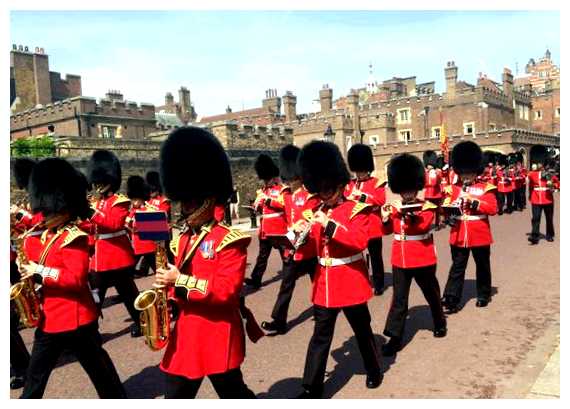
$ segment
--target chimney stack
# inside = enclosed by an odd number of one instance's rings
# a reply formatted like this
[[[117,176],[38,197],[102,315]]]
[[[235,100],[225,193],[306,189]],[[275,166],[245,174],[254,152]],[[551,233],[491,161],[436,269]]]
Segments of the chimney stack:
[[[454,99],[456,95],[456,88],[458,76],[458,69],[455,65],[454,61],[449,61],[445,69],[446,89],[446,94],[448,99]]]
[[[291,91],[287,91],[283,97],[284,114],[287,122],[290,122],[296,120],[296,108],[297,98]]]
[[[321,109],[321,113],[327,113],[331,111],[332,110],[333,90],[327,85],[329,84],[325,84],[321,90],[319,92],[319,97]]]

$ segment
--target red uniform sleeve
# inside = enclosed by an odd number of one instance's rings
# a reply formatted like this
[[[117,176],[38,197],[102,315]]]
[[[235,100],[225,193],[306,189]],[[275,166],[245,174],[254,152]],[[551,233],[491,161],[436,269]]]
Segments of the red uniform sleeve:
[[[72,291],[80,290],[87,284],[87,276],[89,264],[89,257],[87,243],[87,237],[81,237],[61,249],[61,258],[63,265],[62,267],[49,269],[43,273],[43,285],[49,288],[55,288],[68,289]]]
[[[126,203],[121,203],[111,207],[110,211],[106,213],[96,212],[91,219],[91,222],[96,225],[110,231],[117,231],[123,229],[125,226],[125,220],[129,213],[129,203],[125,202]]]
[[[488,191],[483,195],[479,201],[478,209],[477,207],[478,212],[492,216],[498,213],[498,207],[495,192],[492,190]]]
[[[324,235],[329,237],[329,240],[355,252],[360,252],[367,248],[367,245],[369,237],[368,230],[369,232],[369,212],[363,211],[352,218],[346,226],[336,222],[331,219],[324,230]]]
[[[425,210],[416,214],[408,221],[404,222],[404,226],[406,227],[406,231],[413,226],[417,229],[422,232],[426,232],[430,230],[434,222],[435,216],[435,212],[432,210]]]

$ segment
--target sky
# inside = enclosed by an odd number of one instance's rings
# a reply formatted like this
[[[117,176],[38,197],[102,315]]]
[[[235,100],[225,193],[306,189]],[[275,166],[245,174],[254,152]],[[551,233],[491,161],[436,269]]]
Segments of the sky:
[[[276,89],[279,96],[290,90],[297,96],[297,113],[319,112],[318,91],[326,83],[333,89],[334,99],[347,94],[350,89],[364,86],[369,77],[369,63],[373,68],[373,76],[378,82],[393,77],[416,76],[418,82],[436,81],[436,92],[444,92],[444,65],[452,59],[458,67],[460,80],[475,84],[479,71],[500,82],[504,66],[522,75],[530,57],[539,59],[549,47],[556,64],[560,63],[560,13],[553,11],[457,11],[453,12],[435,11],[296,11],[236,11],[228,12],[190,11],[75,11],[12,11],[10,15],[10,43],[43,48],[50,58],[50,71],[81,75],[83,95],[100,98],[110,89],[120,90],[127,100],[163,105],[165,92],[172,92],[177,102],[179,86],[187,86],[199,117],[224,113],[227,106],[237,110],[259,107],[267,89]]]

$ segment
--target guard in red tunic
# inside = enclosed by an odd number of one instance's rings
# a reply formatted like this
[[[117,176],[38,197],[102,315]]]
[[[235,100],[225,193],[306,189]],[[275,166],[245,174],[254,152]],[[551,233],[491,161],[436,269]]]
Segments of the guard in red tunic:
[[[169,199],[163,195],[161,186],[159,173],[155,171],[149,171],[146,175],[146,182],[150,189],[150,198],[146,202],[146,206],[148,211],[165,211],[168,216],[168,220],[171,220],[171,205]]]
[[[432,203],[438,207],[436,211],[436,216],[434,223],[438,230],[440,227],[440,212],[439,207],[443,199],[442,182],[442,171],[436,167],[437,163],[437,154],[432,150],[424,151],[423,158],[425,169],[424,199]]]
[[[250,278],[245,279],[246,284],[256,289],[260,288],[262,284],[261,280],[267,266],[267,262],[271,252],[272,248],[276,248],[279,252],[282,259],[284,262],[284,248],[276,241],[271,238],[274,236],[284,236],[287,232],[288,223],[286,213],[286,202],[290,200],[291,196],[290,188],[282,183],[279,177],[279,170],[273,161],[271,157],[265,154],[260,154],[254,165],[257,174],[264,184],[263,188],[258,190],[254,205],[256,209],[261,215],[259,231],[259,251],[257,259]]]
[[[302,243],[295,241],[295,230],[301,221],[311,219],[313,211],[320,205],[319,195],[311,194],[304,188],[301,177],[300,170],[297,164],[300,149],[293,145],[287,145],[280,150],[279,166],[281,178],[290,188],[293,193],[291,199],[286,206],[286,212],[289,223],[289,231],[287,235],[291,238],[293,249],[285,249],[285,260],[280,288],[271,315],[272,321],[263,321],[261,325],[264,330],[276,334],[284,334],[287,330],[287,319],[288,311],[297,279],[306,273],[313,277],[317,265],[316,248],[314,244],[297,247]]]
[[[519,211],[523,211],[526,207],[526,182],[527,174],[526,170],[522,164],[523,160],[522,153],[518,152],[515,157],[515,173],[516,177],[515,182],[516,189],[515,204],[515,210]]]
[[[546,222],[546,240],[550,242],[554,241],[555,234],[553,221],[554,205],[554,200],[553,191],[560,189],[560,182],[557,176],[549,169],[544,166],[548,158],[548,153],[546,147],[542,145],[533,145],[530,151],[530,160],[533,165],[536,165],[536,170],[533,170],[528,173],[529,198],[532,208],[532,232],[528,239],[532,245],[538,244],[540,236],[540,227],[541,215],[544,210]]]
[[[370,230],[370,239],[367,246],[372,270],[372,281],[375,295],[381,295],[384,291],[384,266],[382,252],[382,234],[380,218],[380,207],[386,203],[386,197],[385,188],[386,182],[370,175],[375,169],[372,151],[368,145],[360,144],[354,144],[349,150],[347,156],[349,168],[352,172],[356,174],[356,178],[350,181],[345,190],[345,194],[348,199],[371,205],[369,226]]]
[[[141,240],[137,232],[137,227],[135,218],[135,214],[139,212],[156,211],[155,209],[149,210],[146,203],[150,196],[149,187],[141,176],[134,175],[127,178],[127,195],[131,201],[131,205],[128,217],[126,219],[126,226],[130,233],[130,237],[136,260],[134,271],[135,277],[148,276],[151,269],[154,270],[156,262],[155,258],[156,248],[155,242],[148,240]]]
[[[224,204],[231,195],[233,187],[229,161],[223,147],[213,135],[200,128],[188,127],[174,130],[162,146],[160,156],[160,171],[166,195],[172,200],[181,202],[181,210],[186,226],[179,236],[171,241],[171,248],[175,256],[175,264],[169,264],[167,269],[158,269],[156,275],[157,285],[174,285],[171,293],[180,312],[159,368],[166,374],[166,398],[195,398],[204,377],[208,377],[220,398],[255,398],[254,394],[244,382],[240,368],[245,356],[245,336],[240,309],[240,293],[243,283],[250,237],[219,223],[214,217],[215,204]],[[188,178],[188,174],[201,174],[200,178]]]
[[[136,337],[142,335],[139,324],[139,313],[134,307],[134,302],[138,294],[138,290],[133,278],[133,269],[135,265],[134,254],[125,224],[129,213],[130,201],[127,196],[115,193],[120,189],[121,179],[121,168],[119,160],[111,151],[99,150],[94,152],[89,161],[88,168],[88,177],[90,183],[96,191],[98,198],[94,205],[94,213],[90,220],[94,236],[94,254],[91,260],[90,271],[90,284],[99,300],[98,307],[102,308],[107,289],[111,286],[115,287],[130,315],[133,321],[131,328],[131,336]]]
[[[430,307],[434,326],[433,333],[435,337],[444,337],[447,333],[446,320],[442,309],[440,287],[436,276],[437,258],[433,238],[433,227],[436,216],[437,206],[431,202],[417,199],[417,193],[425,187],[425,171],[421,161],[413,155],[403,154],[392,158],[388,165],[388,183],[392,192],[401,196],[401,200],[396,200],[391,204],[383,207],[382,220],[388,229],[394,233],[392,247],[393,297],[383,334],[391,338],[382,348],[383,356],[393,356],[401,349],[408,309],[408,300],[412,278],[416,281]]]
[[[508,214],[512,213],[512,201],[514,181],[509,173],[508,162],[508,158],[505,154],[498,157],[497,182],[498,180],[497,187],[498,214],[502,216],[503,212]]]
[[[452,152],[452,166],[459,175],[461,184],[452,186],[442,206],[450,206],[449,210],[455,210],[450,215],[451,228],[449,241],[451,248],[452,263],[442,302],[448,313],[457,313],[462,298],[465,272],[470,252],[472,253],[476,266],[477,307],[486,307],[491,298],[491,276],[490,253],[492,238],[489,217],[497,214],[497,203],[494,191],[496,187],[488,183],[476,182],[477,175],[482,172],[482,153],[480,147],[474,142],[469,141],[456,144]]]
[[[36,165],[30,179],[30,198],[33,212],[43,212],[47,229],[42,238],[44,245],[38,264],[33,263],[20,267],[28,274],[33,274],[33,279],[42,286],[42,313],[39,326],[36,330],[22,398],[42,398],[50,375],[64,350],[72,351],[94,385],[100,398],[125,398],[126,395],[116,370],[107,352],[103,349],[97,321],[97,310],[88,285],[88,274],[89,260],[87,235],[75,225],[75,219],[86,217],[90,209],[86,197],[85,185],[76,170],[64,159],[52,158],[43,160]]]
[[[370,323],[371,319],[367,303],[372,296],[372,289],[369,281],[367,268],[363,253],[366,250],[369,238],[369,223],[371,206],[365,203],[348,200],[343,195],[344,189],[349,180],[348,170],[337,146],[329,142],[313,141],[303,147],[299,157],[299,164],[303,181],[309,193],[318,194],[323,202],[323,208],[313,214],[311,234],[316,245],[318,264],[313,282],[312,299],[314,306],[314,331],[308,347],[303,378],[304,392],[298,397],[311,398],[322,396],[326,365],[334,332],[335,323],[339,312],[343,311],[354,332],[367,374],[366,383],[367,388],[377,388],[381,383],[383,377],[376,346]],[[300,223],[299,231],[304,230],[308,222]]]

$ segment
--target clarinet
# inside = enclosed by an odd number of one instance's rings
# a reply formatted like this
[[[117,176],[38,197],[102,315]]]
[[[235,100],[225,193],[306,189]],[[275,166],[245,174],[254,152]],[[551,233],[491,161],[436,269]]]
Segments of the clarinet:
[[[309,235],[313,225],[314,224],[309,220],[305,229],[298,234],[295,240],[292,245],[293,246],[288,255],[288,260],[292,260],[295,254],[298,250],[306,241]],[[314,209],[313,212],[319,211],[324,205],[324,203],[322,203]]]

